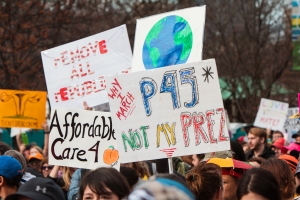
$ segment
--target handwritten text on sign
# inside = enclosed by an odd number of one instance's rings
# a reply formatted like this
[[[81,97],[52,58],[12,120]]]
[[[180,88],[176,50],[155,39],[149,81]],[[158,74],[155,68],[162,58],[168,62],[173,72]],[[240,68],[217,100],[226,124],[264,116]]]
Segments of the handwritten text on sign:
[[[107,77],[107,90],[109,97],[112,118],[115,123],[116,136],[120,152],[121,162],[132,162],[140,160],[163,158],[167,156],[178,156],[209,152],[219,151],[229,149],[229,140],[227,128],[225,121],[225,114],[218,79],[216,65],[214,60],[208,60],[199,62],[146,71],[111,77]],[[148,155],[146,159],[144,155]]]
[[[273,130],[278,130],[282,131],[286,120],[286,116],[288,109],[289,105],[290,104],[277,101],[262,98],[260,104],[260,105],[254,124],[254,126],[256,126],[264,128],[270,128]]]
[[[50,158],[49,162],[52,164],[72,167],[92,169],[103,166],[110,166],[119,168],[118,160],[119,158],[119,154],[117,149],[114,130],[112,126],[112,121],[109,113],[94,111],[82,111],[62,109],[56,109],[51,112],[50,137]]]
[[[82,107],[82,101],[87,101],[89,106],[93,106],[107,102],[107,95],[105,90],[106,84],[104,76],[125,73],[127,73],[131,65],[131,59],[132,55],[127,33],[126,26],[124,25],[105,32],[101,33],[67,44],[51,49],[42,52],[42,56],[45,74],[51,105],[55,107],[73,108],[78,109],[78,102]]]

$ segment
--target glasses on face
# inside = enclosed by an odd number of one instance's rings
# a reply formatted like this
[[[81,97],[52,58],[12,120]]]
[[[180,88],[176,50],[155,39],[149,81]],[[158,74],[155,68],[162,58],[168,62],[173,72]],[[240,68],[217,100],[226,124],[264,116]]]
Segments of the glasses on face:
[[[48,170],[52,170],[54,166],[55,165],[50,165],[48,166],[42,166],[42,170],[46,170],[46,167]]]

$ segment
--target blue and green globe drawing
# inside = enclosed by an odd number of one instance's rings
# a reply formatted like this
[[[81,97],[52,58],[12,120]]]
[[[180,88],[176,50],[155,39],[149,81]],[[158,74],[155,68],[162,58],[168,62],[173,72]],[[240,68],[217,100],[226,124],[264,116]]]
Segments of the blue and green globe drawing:
[[[151,29],[147,35],[143,47],[142,59],[146,69],[150,69],[159,68],[171,65],[182,64],[186,62],[190,54],[192,49],[193,39],[193,34],[190,26],[187,21],[183,18],[179,16],[171,15],[173,16],[168,16],[158,21]]]

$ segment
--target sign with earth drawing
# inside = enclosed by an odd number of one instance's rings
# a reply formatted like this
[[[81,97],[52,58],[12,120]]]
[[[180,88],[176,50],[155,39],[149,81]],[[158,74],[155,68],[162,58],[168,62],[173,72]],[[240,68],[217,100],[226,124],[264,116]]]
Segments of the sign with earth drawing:
[[[174,11],[156,15],[140,19],[137,20],[137,25],[135,37],[134,51],[132,65],[132,71],[139,71],[186,63],[194,62],[202,60],[202,54],[205,18],[205,13],[206,11],[205,6],[201,6]]]
[[[49,126],[50,130],[49,143],[49,163],[55,165],[66,166],[78,168],[93,169],[100,167],[112,167],[118,170],[120,166],[119,157],[119,153],[116,142],[115,133],[112,122],[111,116],[109,112],[89,111],[84,110],[64,109],[56,108],[51,110],[51,118]]]
[[[108,93],[112,119],[114,123],[115,133],[120,154],[120,162],[123,163],[164,158],[226,150],[230,149],[229,137],[225,117],[225,112],[222,99],[216,65],[214,59],[210,59],[193,63],[189,63],[152,70],[148,70],[110,77],[106,77],[107,83],[107,93]]]
[[[45,115],[46,111],[46,104],[47,96],[46,92],[36,91],[29,91],[7,90],[0,90],[0,127],[16,127],[23,128],[42,129],[42,125],[46,119]]]

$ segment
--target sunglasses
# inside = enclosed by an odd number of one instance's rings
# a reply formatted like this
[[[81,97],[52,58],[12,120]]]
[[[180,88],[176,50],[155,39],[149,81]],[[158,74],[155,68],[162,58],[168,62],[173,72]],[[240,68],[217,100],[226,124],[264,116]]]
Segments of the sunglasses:
[[[50,165],[48,166],[42,166],[42,170],[46,170],[46,167],[48,170],[52,170],[54,167],[54,165]]]

